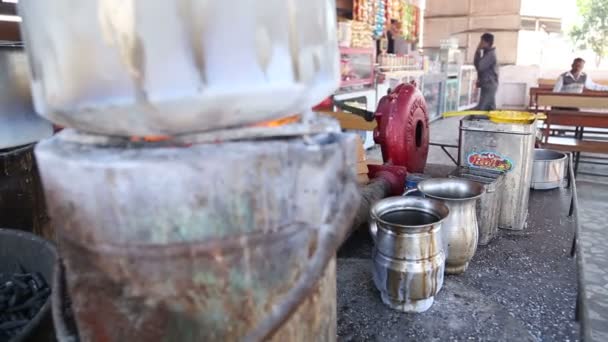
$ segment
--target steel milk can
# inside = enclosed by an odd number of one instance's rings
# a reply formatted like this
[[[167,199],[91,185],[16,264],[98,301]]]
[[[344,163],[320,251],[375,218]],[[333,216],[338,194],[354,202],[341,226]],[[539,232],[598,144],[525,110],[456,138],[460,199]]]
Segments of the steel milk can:
[[[478,240],[478,223],[476,213],[476,201],[484,194],[485,190],[483,185],[469,180],[448,178],[443,179],[439,178],[433,178],[422,182],[418,184],[418,189],[425,197],[443,201],[449,209],[449,215],[443,223],[443,235],[447,253],[445,272],[449,274],[459,274],[465,272],[470,261],[476,252]]]

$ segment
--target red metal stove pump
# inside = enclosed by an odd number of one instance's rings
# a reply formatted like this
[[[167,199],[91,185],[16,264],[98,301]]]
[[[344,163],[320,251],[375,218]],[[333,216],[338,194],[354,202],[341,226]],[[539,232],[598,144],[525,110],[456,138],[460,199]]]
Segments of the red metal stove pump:
[[[409,84],[401,84],[380,100],[375,116],[378,125],[374,132],[374,139],[381,147],[383,158],[386,164],[406,167],[409,172],[420,173],[424,171],[427,159],[429,147],[429,122],[426,103],[423,96],[414,83]]]

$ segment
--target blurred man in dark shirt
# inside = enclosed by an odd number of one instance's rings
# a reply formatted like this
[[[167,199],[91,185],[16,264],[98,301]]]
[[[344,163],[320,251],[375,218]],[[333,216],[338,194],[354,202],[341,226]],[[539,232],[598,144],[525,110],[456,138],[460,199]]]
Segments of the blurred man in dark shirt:
[[[494,44],[494,37],[491,33],[486,33],[481,36],[481,39],[474,56],[474,64],[478,74],[478,86],[481,90],[479,103],[476,109],[485,111],[496,110],[496,94],[499,82],[498,79],[499,74],[496,51]]]

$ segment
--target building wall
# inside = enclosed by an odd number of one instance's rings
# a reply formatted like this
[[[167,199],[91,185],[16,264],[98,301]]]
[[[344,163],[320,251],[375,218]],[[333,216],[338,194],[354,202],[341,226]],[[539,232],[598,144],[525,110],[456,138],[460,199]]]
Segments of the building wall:
[[[469,13],[469,4],[470,0],[427,0],[426,7],[425,16],[429,17],[442,16],[467,16]]]
[[[568,69],[572,60],[577,54],[571,50],[568,38],[562,33],[549,33],[542,31],[527,31],[522,28],[522,18],[544,21],[561,20],[563,29],[567,30],[569,19],[576,11],[575,0],[426,0],[424,47],[439,47],[439,41],[450,38],[458,38],[460,48],[465,49],[466,64],[472,63],[475,49],[479,41],[479,36],[486,30],[494,34],[498,57],[501,66],[500,85],[497,96],[497,104],[499,108],[525,108],[528,103],[529,88],[537,86],[539,78],[555,78],[562,72]],[[593,59],[582,54],[583,58],[588,57],[588,70],[595,79],[608,80],[608,71],[604,74],[593,71]]]
[[[471,0],[471,6],[470,13],[472,16],[495,15],[520,14],[521,4],[521,0]]]
[[[466,63],[472,63],[475,50],[481,34],[486,31],[493,32],[496,37],[496,44],[500,49],[499,60],[500,64],[513,64],[517,62],[518,31],[521,24],[520,8],[521,8],[520,0],[428,0],[426,6],[423,43],[426,48],[438,48],[441,40],[452,38],[458,39],[460,48],[465,49]]]

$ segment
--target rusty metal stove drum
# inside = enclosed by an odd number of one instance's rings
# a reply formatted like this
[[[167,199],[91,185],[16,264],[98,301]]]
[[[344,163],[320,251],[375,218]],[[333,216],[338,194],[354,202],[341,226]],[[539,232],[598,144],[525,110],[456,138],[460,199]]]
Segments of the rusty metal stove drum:
[[[251,124],[309,110],[339,87],[339,54],[336,30],[335,0],[264,0],[260,1],[238,0],[233,1],[185,0],[176,1],[156,0],[92,0],[84,1],[62,0],[47,1],[25,0],[18,3],[19,13],[23,20],[22,31],[30,59],[33,78],[32,86],[37,110],[41,115],[62,126],[100,134],[127,136],[170,135],[208,131]]]
[[[449,209],[449,215],[442,225],[445,247],[447,253],[445,270],[447,274],[460,274],[465,272],[476,251],[478,242],[478,222],[476,212],[476,202],[485,192],[485,187],[481,184],[466,179],[444,178],[432,178],[418,184],[418,189],[425,197],[443,201]]]
[[[335,252],[349,228],[360,199],[352,166],[356,161],[354,136],[341,134],[336,121],[320,118],[325,121],[311,124],[307,134],[284,134],[292,128],[250,128],[256,134],[248,139],[241,133],[238,140],[215,143],[218,132],[156,143],[133,143],[128,139],[90,135],[68,129],[37,146],[36,151],[51,216],[56,227],[66,271],[67,286],[82,341],[178,341],[261,340],[273,335],[278,340],[336,340]],[[260,129],[286,136],[259,140]]]
[[[442,202],[434,200],[415,197],[401,197],[388,198],[377,202],[371,210],[370,231],[375,243],[373,254],[373,279],[384,303],[393,309],[405,312],[424,312],[432,306],[434,298],[443,285],[445,261],[445,255],[442,231],[442,221],[448,217],[449,210]]]

